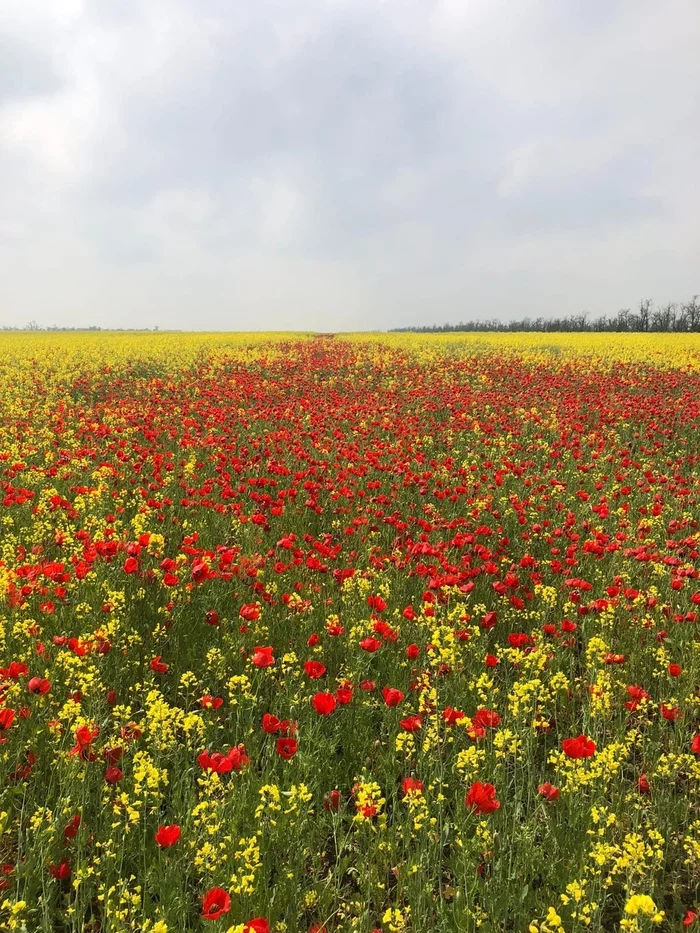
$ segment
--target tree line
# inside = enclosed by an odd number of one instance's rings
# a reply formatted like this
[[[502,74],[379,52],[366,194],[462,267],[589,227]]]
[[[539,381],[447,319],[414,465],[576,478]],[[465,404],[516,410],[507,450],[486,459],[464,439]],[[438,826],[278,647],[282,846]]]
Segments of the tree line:
[[[526,318],[518,320],[504,321],[499,319],[477,320],[455,324],[412,326],[393,328],[392,332],[439,333],[478,331],[498,331],[503,332],[526,331],[559,332],[612,332],[616,333],[635,332],[676,333],[700,332],[700,296],[696,295],[688,301],[680,303],[672,302],[657,306],[651,299],[642,299],[637,312],[627,308],[619,310],[616,314],[592,317],[586,312],[567,316]]]

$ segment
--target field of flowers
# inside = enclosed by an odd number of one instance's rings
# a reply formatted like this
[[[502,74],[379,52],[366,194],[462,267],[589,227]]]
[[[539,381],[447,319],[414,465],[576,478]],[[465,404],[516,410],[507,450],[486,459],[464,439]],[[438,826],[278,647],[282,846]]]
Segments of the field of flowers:
[[[700,930],[700,337],[665,335],[399,335],[5,334],[0,343],[0,929],[33,933],[211,932],[216,933],[403,933]]]

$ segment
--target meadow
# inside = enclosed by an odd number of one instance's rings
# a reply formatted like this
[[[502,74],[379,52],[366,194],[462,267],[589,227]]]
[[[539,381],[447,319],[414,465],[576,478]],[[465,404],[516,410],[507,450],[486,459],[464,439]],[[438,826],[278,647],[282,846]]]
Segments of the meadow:
[[[33,933],[177,933],[453,933],[566,933],[700,929],[700,335],[520,334],[385,335],[4,333],[0,346],[0,930]]]

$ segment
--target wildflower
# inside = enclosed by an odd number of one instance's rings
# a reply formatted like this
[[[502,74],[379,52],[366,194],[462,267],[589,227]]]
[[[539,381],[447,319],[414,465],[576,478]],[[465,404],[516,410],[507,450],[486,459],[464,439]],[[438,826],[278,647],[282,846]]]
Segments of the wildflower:
[[[273,655],[273,647],[269,646],[256,646],[254,650],[251,660],[254,665],[259,668],[266,668],[274,665],[275,661]]]
[[[27,682],[27,689],[32,693],[36,695],[42,695],[48,693],[51,689],[51,685],[48,679],[33,677]]]
[[[326,674],[326,667],[318,661],[314,660],[310,660],[305,663],[304,668],[307,675],[310,679],[320,679]]]
[[[384,687],[382,693],[386,707],[396,707],[404,700],[404,693],[398,689],[389,687]]]
[[[539,794],[546,800],[550,802],[556,801],[560,795],[560,789],[548,782],[542,783],[544,784],[539,785],[537,789]]]
[[[277,754],[285,760],[289,760],[294,757],[298,749],[298,741],[294,738],[288,737],[284,737],[277,740],[275,748]]]
[[[424,786],[423,782],[416,778],[412,777],[405,777],[402,782],[402,792],[404,797],[410,794],[419,794],[424,792]]]
[[[202,903],[202,918],[207,920],[214,921],[230,911],[231,907],[231,900],[230,896],[226,890],[220,887],[213,887],[203,896]]]
[[[469,789],[465,799],[466,806],[474,812],[486,815],[491,813],[500,808],[501,804],[497,799],[495,787],[489,783],[483,783],[477,780]]]
[[[596,743],[581,733],[577,738],[571,738],[562,740],[562,749],[566,756],[573,759],[579,759],[591,757],[596,753]]]
[[[337,703],[336,699],[332,693],[316,693],[312,699],[312,704],[317,714],[327,716],[331,714],[336,707]]]
[[[160,825],[154,837],[157,844],[162,848],[167,848],[177,843],[181,836],[181,829],[179,825],[174,824],[170,825]]]

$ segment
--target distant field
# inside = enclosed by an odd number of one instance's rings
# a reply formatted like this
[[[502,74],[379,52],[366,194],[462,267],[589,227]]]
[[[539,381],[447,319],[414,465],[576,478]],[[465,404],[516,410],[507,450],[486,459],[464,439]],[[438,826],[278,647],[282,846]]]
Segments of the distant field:
[[[464,931],[553,933],[700,929],[700,335],[520,334],[356,334],[20,333],[0,333],[0,930],[87,933],[214,931],[233,933],[418,933]]]

